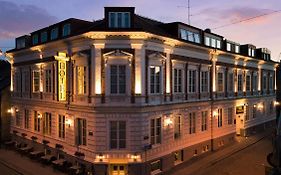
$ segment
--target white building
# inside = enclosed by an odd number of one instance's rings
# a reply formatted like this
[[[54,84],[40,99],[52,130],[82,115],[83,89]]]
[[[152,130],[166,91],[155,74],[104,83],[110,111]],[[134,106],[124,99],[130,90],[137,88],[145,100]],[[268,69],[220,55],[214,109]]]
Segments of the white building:
[[[23,137],[27,140],[34,139],[38,144],[38,150],[43,139],[54,152],[59,145],[72,161],[83,159],[86,163],[89,171],[94,171],[98,174],[121,175],[125,174],[136,175],[156,174],[167,171],[178,164],[209,151],[218,149],[233,142],[235,135],[249,135],[274,123],[275,117],[275,68],[278,64],[270,59],[270,52],[266,49],[257,49],[252,45],[242,45],[226,40],[222,36],[181,23],[163,23],[136,15],[132,7],[107,7],[105,11],[105,19],[93,22],[89,22],[76,19],[69,19],[31,33],[16,39],[16,48],[8,52],[12,60],[12,103],[13,107],[12,130],[18,137]]]

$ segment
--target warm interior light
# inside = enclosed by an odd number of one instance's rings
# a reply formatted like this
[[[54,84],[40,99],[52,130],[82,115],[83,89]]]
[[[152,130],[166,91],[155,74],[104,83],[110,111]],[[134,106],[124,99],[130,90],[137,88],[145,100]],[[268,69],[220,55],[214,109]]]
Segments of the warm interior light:
[[[41,119],[42,117],[42,116],[39,112],[37,115],[37,118]]]
[[[218,112],[217,111],[213,111],[213,115],[214,117],[218,116]]]
[[[263,109],[263,105],[262,104],[258,104],[257,108],[259,109]]]
[[[72,121],[73,120],[69,119],[67,120],[66,121],[66,125],[68,125],[68,127],[71,127],[72,123]]]
[[[280,105],[280,103],[276,101],[274,103],[275,107],[276,106]]]
[[[166,118],[164,122],[165,124],[165,126],[169,126],[173,124],[173,122],[169,116],[168,118]]]

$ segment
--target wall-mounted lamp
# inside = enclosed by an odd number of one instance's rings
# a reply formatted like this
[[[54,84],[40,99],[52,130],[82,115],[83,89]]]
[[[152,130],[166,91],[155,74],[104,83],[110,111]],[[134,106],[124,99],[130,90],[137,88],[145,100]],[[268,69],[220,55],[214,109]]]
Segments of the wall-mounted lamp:
[[[218,112],[216,111],[217,110],[213,111],[213,117],[217,117],[218,116]]]
[[[134,154],[132,156],[131,154],[131,159],[132,159],[136,162],[139,158],[140,160],[140,155]]]
[[[263,105],[262,104],[258,104],[257,108],[259,109],[263,109]]]
[[[97,159],[101,162],[103,161],[104,158],[105,160],[105,156],[101,153],[97,155],[96,158]]]
[[[69,120],[66,120],[66,125],[70,128],[72,124],[72,120],[71,119],[67,119]]]
[[[165,118],[164,122],[165,126],[169,127],[170,126],[174,123],[173,122],[170,117],[166,117],[168,118]]]
[[[19,112],[19,109],[17,108],[15,108],[15,112]]]
[[[275,101],[274,104],[275,106],[279,106],[281,104],[279,102]]]
[[[41,119],[42,118],[42,114],[38,113],[37,116],[38,119]]]

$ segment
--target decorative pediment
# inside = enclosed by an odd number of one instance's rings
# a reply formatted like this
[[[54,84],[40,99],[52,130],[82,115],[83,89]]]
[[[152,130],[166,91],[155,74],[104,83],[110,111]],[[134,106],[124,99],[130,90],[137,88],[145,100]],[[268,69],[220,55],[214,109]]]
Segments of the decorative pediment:
[[[133,55],[127,52],[125,52],[121,50],[118,49],[107,53],[106,52],[103,56],[107,59],[114,58],[116,58],[130,59],[134,56]]]
[[[164,60],[167,58],[162,54],[158,52],[154,52],[156,53],[153,53],[147,56],[151,59]]]

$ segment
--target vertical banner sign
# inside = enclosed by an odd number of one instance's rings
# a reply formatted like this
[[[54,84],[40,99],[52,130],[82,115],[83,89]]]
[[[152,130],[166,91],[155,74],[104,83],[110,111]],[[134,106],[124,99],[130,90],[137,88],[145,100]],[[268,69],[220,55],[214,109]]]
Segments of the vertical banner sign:
[[[66,55],[66,53],[59,52],[57,57],[56,55],[55,58],[58,62],[58,100],[61,101],[66,101],[66,62],[70,60],[69,59]]]

